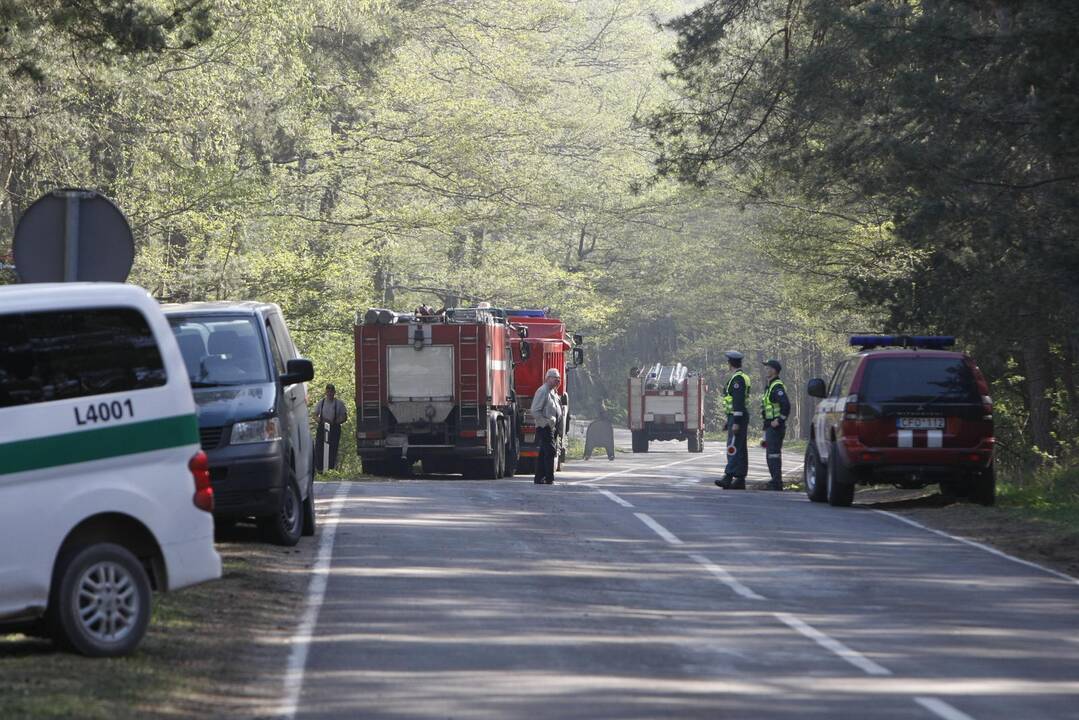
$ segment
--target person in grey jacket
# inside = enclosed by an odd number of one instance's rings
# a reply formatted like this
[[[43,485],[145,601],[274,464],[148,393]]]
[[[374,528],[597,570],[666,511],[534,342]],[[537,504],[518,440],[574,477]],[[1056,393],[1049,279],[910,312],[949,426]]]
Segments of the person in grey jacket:
[[[554,469],[557,452],[556,437],[558,425],[564,411],[557,390],[561,380],[559,370],[552,368],[547,371],[544,384],[539,387],[533,399],[530,410],[536,429],[536,440],[539,450],[534,479],[535,484],[552,484],[554,480]]]
[[[325,397],[316,404],[314,413],[317,423],[316,430],[315,457],[316,471],[321,473],[326,470],[336,468],[338,451],[342,426],[348,419],[347,409],[344,402],[335,396],[335,385],[327,384]],[[324,467],[324,455],[328,455],[328,467]],[[325,444],[328,444],[328,453],[325,452]]]

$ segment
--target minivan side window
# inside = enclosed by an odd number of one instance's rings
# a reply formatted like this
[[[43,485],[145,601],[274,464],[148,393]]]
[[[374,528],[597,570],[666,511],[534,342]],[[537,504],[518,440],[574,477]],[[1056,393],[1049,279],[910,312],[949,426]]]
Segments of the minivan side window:
[[[266,329],[269,339],[270,348],[275,368],[278,375],[285,373],[285,366],[279,344],[272,327],[267,320]]]
[[[276,311],[268,315],[270,325],[273,330],[273,334],[277,341],[279,350],[284,360],[294,359],[298,357],[295,347],[292,342],[282,317]]]
[[[123,307],[17,313],[0,315],[0,408],[165,386],[167,377],[157,343],[143,315],[134,308]]]

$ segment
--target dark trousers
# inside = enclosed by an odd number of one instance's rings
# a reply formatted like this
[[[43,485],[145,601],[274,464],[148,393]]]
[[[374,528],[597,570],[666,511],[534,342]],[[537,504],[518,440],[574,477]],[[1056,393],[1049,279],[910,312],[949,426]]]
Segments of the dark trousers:
[[[539,451],[534,478],[536,482],[554,482],[554,472],[557,449],[554,432],[551,427],[541,427],[536,430],[536,441]]]
[[[778,428],[771,427],[770,423],[766,422],[764,437],[765,441],[767,465],[769,470],[773,487],[782,488],[782,448],[785,435],[785,426],[781,423]]]
[[[726,475],[738,479],[744,480],[748,474],[747,423],[744,417],[737,419],[737,423],[740,427],[737,433],[732,430],[735,423],[735,416],[728,416],[727,422],[728,430],[728,447],[733,446],[735,450],[732,455],[728,449],[728,460],[725,471]]]
[[[323,460],[325,452],[325,444],[326,440],[325,423],[318,423],[316,432],[315,453],[315,467],[318,472],[323,472],[326,468],[323,467]],[[337,465],[337,457],[341,431],[341,426],[337,424],[330,424],[328,443],[329,443],[329,462],[328,469],[334,469]]]

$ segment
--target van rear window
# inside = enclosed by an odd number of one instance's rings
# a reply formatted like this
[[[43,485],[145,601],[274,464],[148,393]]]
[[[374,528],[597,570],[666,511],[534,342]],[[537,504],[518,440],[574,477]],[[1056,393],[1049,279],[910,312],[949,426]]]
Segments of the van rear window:
[[[934,403],[979,402],[977,386],[971,367],[962,359],[951,357],[940,358],[920,357],[884,357],[869,359],[858,394],[861,402],[892,403]]]
[[[165,385],[167,378],[161,356],[152,332],[142,314],[133,308],[98,308],[92,309],[6,314],[0,316],[0,408],[142,389]]]

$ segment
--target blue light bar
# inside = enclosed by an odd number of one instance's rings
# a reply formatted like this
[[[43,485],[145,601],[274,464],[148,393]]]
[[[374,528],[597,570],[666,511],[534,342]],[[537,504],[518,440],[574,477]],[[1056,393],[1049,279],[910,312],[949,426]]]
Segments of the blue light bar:
[[[940,349],[955,346],[955,336],[917,336],[895,335],[858,335],[850,337],[850,345],[867,349],[881,347],[919,348],[926,349]]]
[[[523,309],[519,310],[508,310],[506,315],[513,317],[527,317],[544,318],[548,316],[545,310],[533,309]]]

